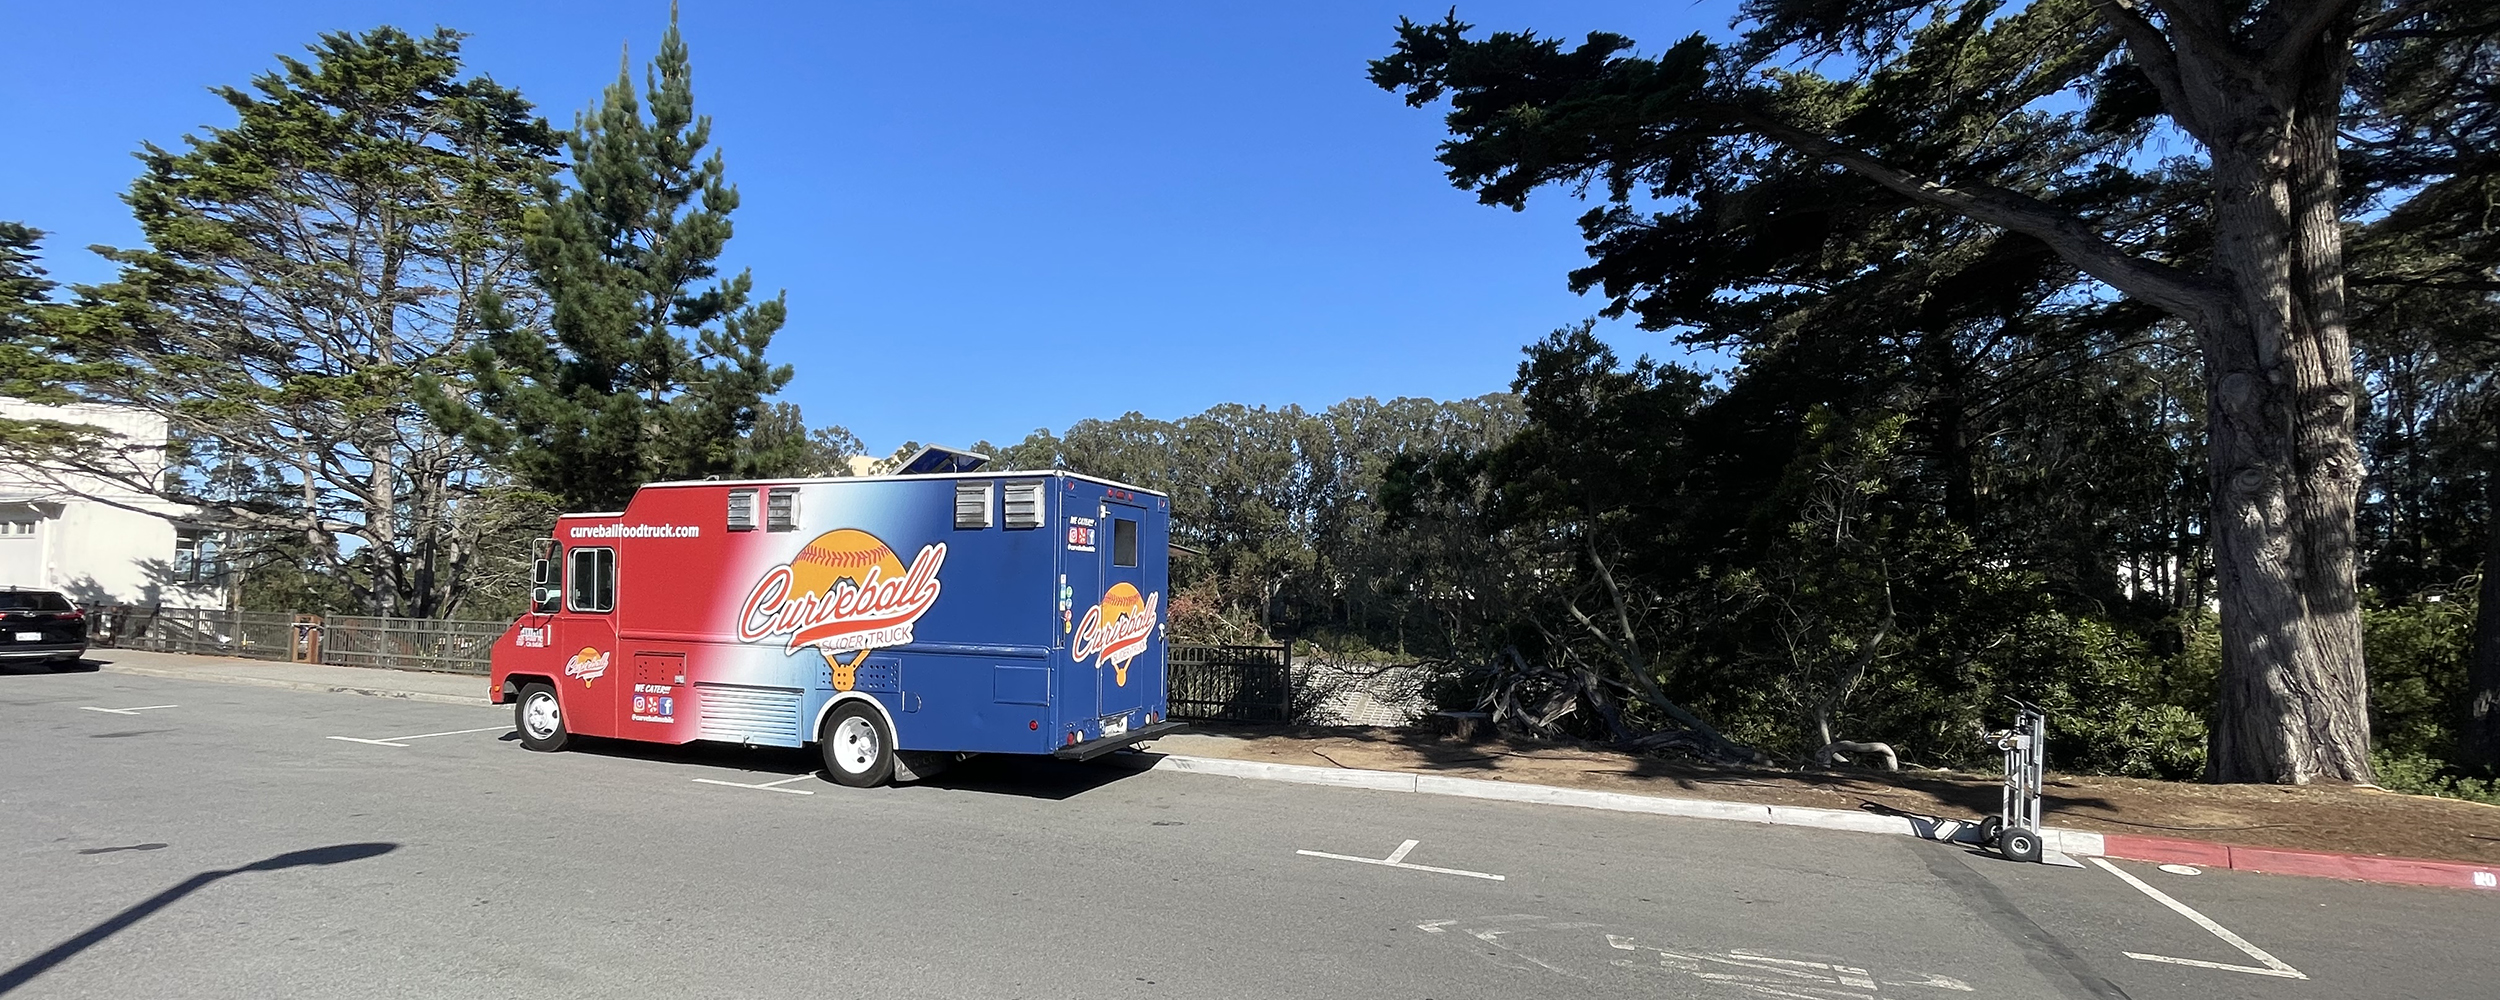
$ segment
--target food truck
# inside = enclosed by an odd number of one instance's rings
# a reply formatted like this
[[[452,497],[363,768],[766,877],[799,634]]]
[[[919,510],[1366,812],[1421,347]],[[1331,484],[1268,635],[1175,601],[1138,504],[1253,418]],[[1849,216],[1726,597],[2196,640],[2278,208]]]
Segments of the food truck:
[[[673,744],[701,740],[760,746],[820,746],[830,778],[853,787],[919,778],[970,753],[1022,753],[1086,759],[1169,732],[1165,663],[1169,497],[1147,490],[1068,472],[982,473],[982,455],[926,448],[897,475],[831,479],[667,482],[641,486],[621,512],[564,514],[539,546],[530,608],[499,638],[491,656],[491,698],[512,705],[523,745],[550,752],[583,735]]]

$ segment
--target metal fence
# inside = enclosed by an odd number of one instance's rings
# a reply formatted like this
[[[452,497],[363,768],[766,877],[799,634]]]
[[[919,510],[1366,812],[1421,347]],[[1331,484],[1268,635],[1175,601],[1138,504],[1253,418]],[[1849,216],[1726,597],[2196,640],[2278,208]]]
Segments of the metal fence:
[[[495,641],[507,629],[506,623],[332,615],[320,622],[320,663],[339,665],[483,674],[489,673],[489,658]]]
[[[282,613],[115,606],[91,608],[95,644],[135,649],[232,656],[333,665],[486,674],[494,640],[506,630],[504,623],[339,615],[321,616]]]
[[[1174,644],[1168,648],[1169,709],[1173,718],[1218,721],[1289,723],[1296,719],[1290,650],[1284,646],[1210,646]]]
[[[116,606],[93,608],[96,644],[128,648],[350,666],[487,674],[492,647],[507,625],[491,622]],[[1430,708],[1422,692],[1431,675],[1421,667],[1357,668],[1321,663],[1294,665],[1289,648],[1281,645],[1174,645],[1169,648],[1169,707],[1173,718],[1207,721],[1381,725],[1404,725]]]

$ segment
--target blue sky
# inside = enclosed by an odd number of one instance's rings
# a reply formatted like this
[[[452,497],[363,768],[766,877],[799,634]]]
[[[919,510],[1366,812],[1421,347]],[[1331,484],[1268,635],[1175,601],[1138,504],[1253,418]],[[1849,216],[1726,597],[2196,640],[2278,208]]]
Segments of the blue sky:
[[[1447,3],[779,4],[688,1],[683,12],[698,100],[743,197],[728,263],[752,268],[761,290],[788,289],[791,317],[772,353],[798,370],[786,393],[816,423],[844,423],[880,452],[909,439],[965,444],[1132,410],[1169,419],[1221,402],[1318,407],[1351,396],[1465,397],[1506,387],[1524,343],[1594,313],[1602,303],[1570,294],[1563,275],[1584,260],[1572,221],[1584,207],[1553,191],[1523,214],[1483,206],[1447,184],[1433,159],[1439,112],[1414,110],[1364,80],[1365,61],[1387,53],[1398,15],[1436,19]],[[639,74],[667,21],[665,0],[630,2],[224,2],[7,4],[0,21],[13,53],[0,103],[21,146],[0,157],[0,216],[52,231],[47,264],[65,282],[102,280],[109,272],[81,247],[139,240],[119,196],[136,170],[133,149],[232,119],[207,86],[243,83],[328,30],[445,25],[467,32],[469,66],[519,88],[560,126],[595,99],[630,42]],[[1653,52],[1694,31],[1724,31],[1726,3],[1462,3],[1461,17],[1486,28],[1622,32]],[[1683,355],[1662,337],[1612,323],[1602,332],[1626,354]]]

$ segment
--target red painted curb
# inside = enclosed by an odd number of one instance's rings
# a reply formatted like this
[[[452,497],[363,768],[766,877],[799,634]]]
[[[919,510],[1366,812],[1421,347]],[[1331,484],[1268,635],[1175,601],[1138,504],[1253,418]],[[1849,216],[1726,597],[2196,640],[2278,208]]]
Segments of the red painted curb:
[[[2160,863],[2179,863],[2226,869],[2388,883],[2491,890],[2500,888],[2500,865],[2481,865],[2470,863],[2250,847],[2134,835],[2103,834],[2104,852],[2109,857]]]

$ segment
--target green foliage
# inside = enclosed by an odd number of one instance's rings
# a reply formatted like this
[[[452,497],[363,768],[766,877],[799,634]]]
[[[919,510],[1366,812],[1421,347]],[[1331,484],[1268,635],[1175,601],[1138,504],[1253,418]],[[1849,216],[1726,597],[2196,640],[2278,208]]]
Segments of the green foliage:
[[[508,466],[526,485],[560,496],[569,510],[616,509],[645,481],[749,476],[810,463],[811,442],[801,435],[751,436],[765,399],[789,383],[792,369],[767,363],[764,352],[787,317],[783,297],[754,302],[751,273],[712,283],[740,199],[717,150],[705,158],[711,119],[694,115],[689,58],[673,15],[647,76],[648,116],[624,66],[595,112],[579,116],[569,138],[569,177],[542,179],[524,246],[534,279],[551,306],[544,329],[494,300],[478,310],[487,340],[470,352],[479,405],[437,401],[437,415]]]
[[[180,150],[144,144],[141,173],[126,196],[148,246],[106,252],[121,268],[116,281],[80,290],[76,308],[60,316],[51,352],[76,366],[70,392],[164,418],[172,436],[162,471],[149,450],[56,449],[49,457],[114,490],[143,495],[247,543],[227,556],[248,563],[257,545],[274,560],[307,559],[338,579],[365,613],[440,617],[458,609],[479,539],[463,529],[458,507],[495,476],[429,419],[416,397],[419,385],[455,399],[467,392],[464,356],[476,334],[475,312],[500,296],[527,294],[515,258],[523,202],[553,149],[553,135],[516,91],[462,72],[459,34],[444,28],[420,37],[384,26],[361,34],[333,33],[245,87],[215,87],[236,121],[185,138]]]
[[[2376,750],[2371,757],[2380,788],[2402,793],[2452,798],[2500,806],[2500,779],[2480,778],[2457,774],[2451,764],[2423,754]]]
[[[2374,600],[2364,612],[2364,644],[2371,667],[2373,740],[2375,749],[2395,757],[2458,760],[2457,740],[2477,608],[2473,580],[2462,585],[2434,590],[2402,601]]]

